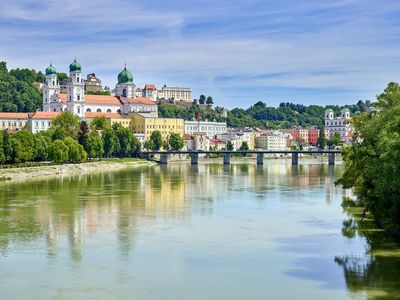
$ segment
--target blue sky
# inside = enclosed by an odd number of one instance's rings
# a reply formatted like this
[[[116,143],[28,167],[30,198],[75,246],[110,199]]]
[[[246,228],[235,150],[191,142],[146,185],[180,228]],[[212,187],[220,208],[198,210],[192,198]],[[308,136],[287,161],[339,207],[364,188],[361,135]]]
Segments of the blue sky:
[[[116,77],[126,61],[128,68],[133,72],[135,83],[139,86],[149,83],[191,87],[196,98],[202,93],[213,96],[217,105],[229,107],[247,107],[261,100],[272,106],[285,102],[309,104],[339,104],[354,103],[360,99],[374,99],[390,81],[400,81],[400,1],[390,0],[337,0],[333,1],[319,0],[280,0],[214,1],[206,0],[182,1],[74,0],[68,1],[0,0],[0,59],[8,62],[9,68],[24,67],[44,70],[51,60],[59,71],[66,72],[75,55],[82,66],[84,73],[95,72],[104,84],[113,87],[116,82]]]

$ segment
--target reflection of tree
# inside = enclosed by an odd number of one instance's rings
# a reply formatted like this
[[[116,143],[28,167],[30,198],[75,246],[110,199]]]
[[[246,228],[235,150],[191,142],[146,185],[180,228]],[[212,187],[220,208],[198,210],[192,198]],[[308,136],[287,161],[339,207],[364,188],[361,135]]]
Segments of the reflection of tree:
[[[355,206],[353,201],[345,198],[344,203],[344,211],[348,214],[349,218],[343,222],[342,234],[348,238],[354,238],[357,234],[366,238],[368,245],[368,254],[361,257],[353,256],[336,257],[335,262],[343,268],[345,278],[348,289],[353,292],[362,292],[366,291],[369,299],[383,300],[400,299],[399,287],[400,281],[400,264],[399,245],[388,239],[382,230],[378,230],[372,220],[368,215],[363,217],[363,209]]]

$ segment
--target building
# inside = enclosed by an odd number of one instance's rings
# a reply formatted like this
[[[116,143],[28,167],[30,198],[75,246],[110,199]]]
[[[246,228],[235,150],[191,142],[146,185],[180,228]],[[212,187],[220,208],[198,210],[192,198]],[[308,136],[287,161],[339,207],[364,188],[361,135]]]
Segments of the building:
[[[87,79],[85,81],[85,91],[96,92],[102,91],[101,80],[98,79],[94,73],[91,73],[87,75]]]
[[[350,114],[350,110],[346,108],[342,108],[341,112],[339,117],[335,117],[332,109],[325,110],[325,115],[324,119],[325,123],[325,129],[329,130],[329,135],[332,137],[335,133],[339,133],[343,142],[350,142],[352,139],[352,135],[354,128],[352,124],[352,120]]]
[[[154,131],[160,131],[161,135],[164,140],[168,140],[171,133],[176,133],[183,137],[184,133],[184,120],[176,118],[160,118],[152,116],[148,114],[132,113],[130,116],[130,127],[135,134],[144,134],[146,140],[148,140]]]
[[[152,99],[144,97],[137,97],[135,91],[135,85],[133,81],[133,76],[131,72],[125,68],[118,75],[118,83],[116,84],[114,96],[98,95],[85,95],[85,82],[82,77],[81,66],[75,59],[69,66],[70,75],[66,87],[66,94],[60,94],[60,86],[57,79],[57,72],[55,68],[52,64],[45,70],[45,83],[42,89],[43,93],[43,110],[49,112],[60,112],[69,111],[82,118],[86,112],[99,112],[128,114],[132,112],[151,113],[156,117],[158,114],[157,107]]]
[[[223,134],[227,132],[227,126],[226,122],[222,122],[202,121],[185,121],[185,134],[193,135],[194,133],[199,132],[205,133],[206,136],[212,138],[219,134]]]
[[[32,115],[29,119],[29,128],[32,133],[37,133],[43,131],[47,131],[50,127],[53,119],[58,116],[62,112],[36,112],[32,114]]]
[[[108,125],[111,126],[115,124],[119,124],[123,127],[125,128],[129,128],[130,126],[130,119],[126,116],[124,116],[118,113],[105,113],[89,112],[85,112],[85,118],[88,124],[95,118],[98,117],[102,117],[106,118],[107,122]]]
[[[242,146],[243,142],[246,142],[249,148],[249,150],[254,150],[255,148],[255,136],[254,132],[250,131],[230,131],[232,132],[228,132],[221,134],[217,134],[216,138],[225,142],[231,141],[233,145],[233,150],[238,150]]]
[[[286,151],[288,148],[289,141],[291,140],[291,135],[289,134],[284,134],[278,131],[274,131],[274,132],[259,135],[256,139],[256,148],[258,149],[262,149],[270,151]]]
[[[29,118],[29,117],[28,113],[22,113],[6,112],[2,113],[0,113],[0,130],[6,130],[4,129],[11,130],[20,130],[27,126]]]
[[[192,93],[190,88],[176,87],[167,87],[165,84],[158,92],[157,99],[171,100],[178,101],[192,102]]]

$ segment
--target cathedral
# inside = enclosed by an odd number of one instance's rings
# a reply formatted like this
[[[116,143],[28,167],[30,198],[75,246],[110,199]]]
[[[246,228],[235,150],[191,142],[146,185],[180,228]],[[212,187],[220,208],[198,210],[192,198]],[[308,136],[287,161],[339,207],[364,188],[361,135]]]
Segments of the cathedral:
[[[135,86],[132,73],[125,67],[118,75],[118,82],[115,88],[115,95],[111,96],[103,95],[85,95],[85,85],[81,70],[81,66],[75,59],[69,66],[69,78],[66,87],[66,94],[60,92],[60,86],[57,77],[57,69],[51,64],[45,71],[45,83],[43,87],[43,110],[47,112],[60,112],[69,111],[82,118],[89,112],[128,114],[133,112],[140,113],[157,117],[158,113],[156,104],[152,99],[145,97],[139,97],[135,95]]]

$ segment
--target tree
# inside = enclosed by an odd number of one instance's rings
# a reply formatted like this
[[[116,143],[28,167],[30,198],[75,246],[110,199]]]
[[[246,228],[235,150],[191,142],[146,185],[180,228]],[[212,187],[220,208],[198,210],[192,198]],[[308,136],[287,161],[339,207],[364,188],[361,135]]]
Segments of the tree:
[[[87,154],[84,149],[82,145],[80,145],[77,141],[70,137],[66,137],[63,142],[68,148],[68,161],[75,163],[85,161],[87,157]]]
[[[243,141],[239,149],[241,151],[248,151],[249,149],[248,143],[245,141]]]
[[[103,131],[102,136],[104,148],[104,153],[106,157],[112,157],[116,152],[117,154],[120,150],[120,146],[118,137],[114,130],[110,128],[108,128]]]
[[[336,132],[335,132],[334,136],[332,136],[329,140],[328,138],[327,144],[329,147],[333,147],[337,146],[341,142],[341,138],[340,133]]]
[[[169,146],[174,150],[179,150],[183,148],[184,144],[183,138],[178,134],[176,133],[172,133],[169,138]]]
[[[62,140],[58,140],[53,141],[49,147],[49,158],[55,162],[58,163],[66,162],[68,159],[68,153],[69,149]]]
[[[231,151],[233,151],[234,147],[234,146],[231,140],[227,140],[226,146],[226,150]]]
[[[52,126],[53,130],[55,130],[59,129],[64,131],[66,136],[71,137],[75,139],[77,139],[80,128],[79,118],[76,116],[71,112],[64,112],[57,116],[52,122],[51,128]]]
[[[45,132],[40,132],[34,135],[34,137],[35,147],[34,145],[35,152],[34,156],[35,160],[42,161],[46,161],[48,158],[49,147],[51,143],[51,139],[47,133]]]
[[[125,128],[118,124],[120,126],[114,126],[113,124],[113,128],[118,138],[119,144],[119,151],[116,152],[119,157],[135,157],[139,156],[141,148],[141,143],[129,128]]]
[[[153,147],[152,144],[151,140],[146,140],[144,143],[144,148],[148,151],[152,150]]]
[[[326,143],[325,131],[324,128],[321,127],[319,130],[319,134],[317,143],[318,145],[321,149],[325,149]]]
[[[211,96],[208,96],[206,100],[206,104],[209,105],[210,105],[214,104],[213,99]]]
[[[23,130],[16,133],[11,136],[12,157],[12,161],[18,163],[20,162],[33,161],[35,152],[34,147],[35,146],[34,135],[30,132],[26,130]]]
[[[400,125],[400,85],[397,83],[390,83],[383,93],[378,96],[376,105],[380,112],[361,113],[353,118],[353,123],[355,127],[352,145],[345,148],[344,155],[344,172],[342,178],[337,182],[343,184],[344,188],[353,188],[357,196],[357,201],[369,211],[381,227],[398,238],[400,238],[400,196],[399,192],[400,188],[400,135],[399,131]]]
[[[163,150],[167,150],[166,151],[170,150],[170,146],[168,140],[163,140],[163,147],[162,145]]]
[[[6,156],[4,152],[4,148],[2,147],[0,147],[0,162],[1,164],[5,163],[6,159]],[[3,145],[4,141],[4,131],[0,131],[0,145]]]
[[[98,130],[103,130],[110,127],[108,123],[108,121],[106,117],[102,116],[98,117],[96,117],[92,120],[90,124],[93,129]]]
[[[200,95],[199,100],[199,104],[205,104],[206,100],[206,96],[204,95]]]
[[[11,138],[7,130],[3,130],[2,133],[3,141],[2,146],[3,144],[3,151],[5,156],[5,160],[6,162],[10,162],[12,159],[12,151],[13,151],[11,143]]]
[[[84,149],[89,157],[92,158],[101,158],[103,154],[104,150],[103,145],[103,141],[101,137],[96,130],[92,132],[85,133],[83,145]]]
[[[153,151],[157,151],[160,150],[163,144],[163,141],[162,136],[160,131],[156,130],[157,131],[153,131],[150,137],[150,140],[152,144],[152,149]]]

